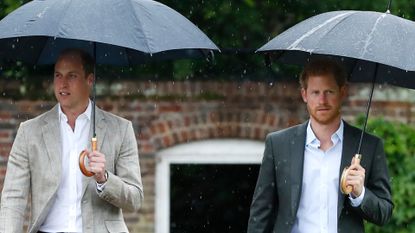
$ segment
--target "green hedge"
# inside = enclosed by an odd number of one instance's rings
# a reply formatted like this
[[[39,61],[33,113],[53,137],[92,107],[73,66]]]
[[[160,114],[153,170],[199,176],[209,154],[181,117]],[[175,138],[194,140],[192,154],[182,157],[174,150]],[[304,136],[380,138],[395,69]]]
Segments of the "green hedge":
[[[366,226],[366,232],[373,233],[415,233],[415,127],[399,123],[391,122],[378,118],[376,119],[370,119],[368,123],[368,127],[367,131],[380,137],[384,140],[385,148],[391,181],[393,201],[395,205],[391,221],[386,225],[382,227],[367,223]],[[363,120],[361,117],[357,124],[362,125]]]

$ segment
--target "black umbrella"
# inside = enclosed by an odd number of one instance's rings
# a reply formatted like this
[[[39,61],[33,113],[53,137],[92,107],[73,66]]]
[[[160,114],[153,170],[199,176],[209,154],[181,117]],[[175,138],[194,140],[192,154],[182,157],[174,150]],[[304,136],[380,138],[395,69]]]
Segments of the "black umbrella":
[[[375,83],[385,83],[415,89],[415,52],[415,39],[415,22],[392,15],[388,9],[386,13],[367,11],[337,11],[320,14],[303,21],[285,31],[261,47],[256,51],[266,53],[284,63],[303,65],[312,59],[322,57],[328,57],[337,60],[345,66],[351,82],[371,82],[372,86],[366,112],[366,117],[357,152],[360,156],[361,145],[366,126]]]
[[[17,60],[29,64],[53,64],[62,50],[69,48],[79,48],[88,52],[94,57],[97,64],[105,64],[122,65],[139,64],[159,60],[204,57],[214,51],[219,51],[218,47],[200,30],[192,23],[179,13],[168,7],[155,1],[145,0],[34,0],[17,9],[0,21],[0,61],[4,62]],[[96,146],[95,125],[95,87],[93,93],[93,113],[92,111],[94,141],[91,145]]]
[[[149,0],[34,0],[17,9],[0,21],[0,59],[5,60],[18,60],[33,64],[54,64],[60,51],[66,48],[81,48],[95,55],[97,64],[109,64],[122,65],[137,64],[160,59],[172,59],[202,56],[213,50],[219,50],[217,46],[200,30],[182,15],[163,4]],[[96,54],[93,53],[96,47]]]

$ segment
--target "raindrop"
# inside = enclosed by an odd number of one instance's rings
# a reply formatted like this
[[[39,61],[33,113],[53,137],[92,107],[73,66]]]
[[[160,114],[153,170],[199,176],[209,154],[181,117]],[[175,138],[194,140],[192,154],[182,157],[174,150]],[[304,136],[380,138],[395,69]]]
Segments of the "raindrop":
[[[1,94],[4,96],[7,94],[4,92]]]
[[[269,86],[273,86],[274,84],[275,83],[271,82],[270,81]]]

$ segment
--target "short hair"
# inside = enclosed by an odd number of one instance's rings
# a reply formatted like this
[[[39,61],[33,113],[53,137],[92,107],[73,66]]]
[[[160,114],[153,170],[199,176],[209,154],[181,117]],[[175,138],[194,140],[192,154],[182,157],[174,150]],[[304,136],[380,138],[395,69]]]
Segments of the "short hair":
[[[325,75],[333,75],[338,86],[341,87],[347,84],[347,76],[345,71],[342,65],[335,61],[336,60],[326,58],[326,59],[321,58],[319,59],[315,59],[306,64],[300,76],[299,80],[301,88],[307,89],[307,83],[310,76]]]
[[[69,48],[64,50],[60,53],[59,57],[70,54],[77,54],[80,56],[84,71],[87,77],[90,74],[94,74],[94,70],[95,62],[94,58],[87,52],[84,50],[77,48]]]

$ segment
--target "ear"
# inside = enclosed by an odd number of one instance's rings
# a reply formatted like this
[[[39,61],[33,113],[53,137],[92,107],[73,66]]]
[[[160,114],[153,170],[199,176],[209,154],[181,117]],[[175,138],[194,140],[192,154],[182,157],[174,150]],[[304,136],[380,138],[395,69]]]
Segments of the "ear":
[[[91,73],[87,76],[87,80],[88,86],[92,87],[94,83],[94,80],[95,78],[93,73]]]
[[[340,89],[340,91],[342,99],[345,99],[346,98],[348,94],[349,88],[348,84],[343,85]]]
[[[304,102],[307,103],[306,89],[302,88],[301,89],[301,95]]]

